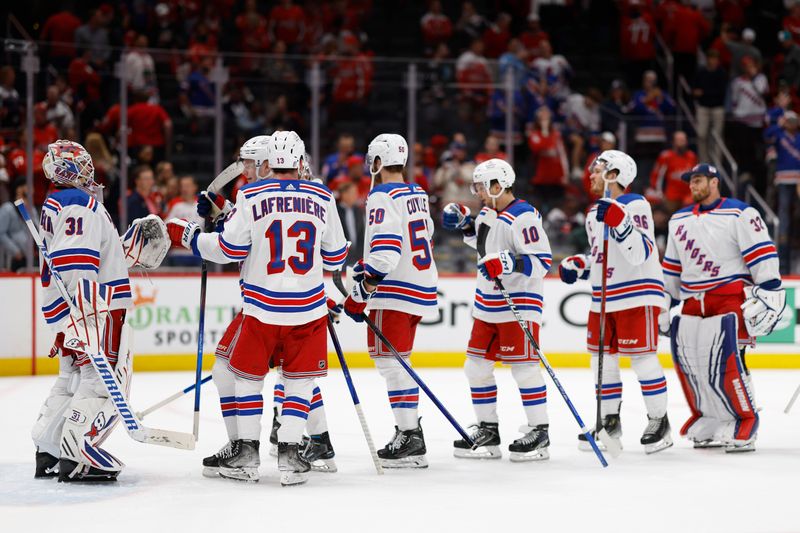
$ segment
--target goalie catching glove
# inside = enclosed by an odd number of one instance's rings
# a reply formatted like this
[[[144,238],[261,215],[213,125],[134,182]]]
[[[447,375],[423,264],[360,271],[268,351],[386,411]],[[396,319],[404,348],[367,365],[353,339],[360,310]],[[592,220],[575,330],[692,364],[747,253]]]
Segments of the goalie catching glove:
[[[786,295],[784,289],[780,288],[780,282],[768,282],[752,288],[752,295],[741,305],[745,326],[750,336],[762,336],[771,333],[779,321],[785,308]]]
[[[167,227],[161,218],[151,214],[146,217],[135,219],[126,232],[120,239],[122,244],[126,263],[128,269],[138,266],[145,269],[155,269],[161,264],[167,253],[170,246],[170,239],[168,235]]]
[[[589,262],[586,255],[582,254],[578,254],[564,258],[559,265],[559,275],[561,280],[568,284],[573,284],[579,279],[585,280],[589,278],[590,269],[589,268]]]

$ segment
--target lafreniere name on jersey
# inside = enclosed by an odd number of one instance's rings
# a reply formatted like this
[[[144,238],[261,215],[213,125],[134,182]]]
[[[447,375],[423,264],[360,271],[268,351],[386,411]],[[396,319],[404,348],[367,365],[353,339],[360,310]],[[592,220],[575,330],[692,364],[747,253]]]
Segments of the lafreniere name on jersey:
[[[298,196],[283,195],[264,198],[252,205],[253,220],[256,221],[275,212],[278,213],[297,213],[310,215],[319,219],[325,224],[327,211],[326,207],[306,195]]]

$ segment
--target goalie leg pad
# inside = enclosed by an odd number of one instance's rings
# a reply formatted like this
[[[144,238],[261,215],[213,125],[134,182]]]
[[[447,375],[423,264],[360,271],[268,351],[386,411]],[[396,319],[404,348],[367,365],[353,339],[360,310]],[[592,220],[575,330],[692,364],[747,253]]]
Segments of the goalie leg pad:
[[[118,416],[110,399],[99,397],[74,398],[67,411],[61,442],[61,460],[76,463],[76,467],[69,471],[62,471],[59,475],[72,479],[90,478],[95,473],[107,472],[115,477],[125,465],[121,461],[98,446],[106,438],[118,421]]]
[[[754,438],[758,427],[758,418],[752,397],[744,379],[743,365],[737,345],[737,318],[734,313],[705,318],[686,316],[677,317],[673,322],[672,341],[673,358],[688,403],[693,414],[681,430],[681,434],[697,442],[711,441],[732,442],[744,442]]]
[[[59,447],[64,421],[64,415],[73,396],[73,384],[79,374],[72,357],[59,357],[59,375],[48,396],[41,408],[36,422],[31,433],[32,438],[39,451],[47,453],[55,457],[60,456]]]

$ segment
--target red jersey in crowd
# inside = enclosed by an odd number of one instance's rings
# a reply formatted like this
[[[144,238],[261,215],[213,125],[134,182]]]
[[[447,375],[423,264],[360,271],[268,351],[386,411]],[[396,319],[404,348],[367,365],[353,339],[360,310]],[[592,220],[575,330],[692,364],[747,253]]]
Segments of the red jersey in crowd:
[[[134,147],[148,145],[159,147],[164,146],[166,142],[164,131],[165,124],[170,123],[170,117],[160,105],[143,102],[132,104],[128,109],[128,124],[130,131],[128,143],[129,147]]]
[[[519,35],[519,39],[528,51],[531,57],[537,57],[539,54],[539,47],[542,41],[550,41],[548,33],[541,30],[535,32],[527,30]]]
[[[499,28],[491,27],[484,31],[482,38],[485,46],[485,57],[496,59],[502,54],[507,51],[508,45],[511,38],[511,33],[507,30],[503,30]]]
[[[794,17],[790,15],[786,15],[783,19],[782,25],[784,30],[789,31],[792,35],[793,39],[796,43],[800,43],[800,17]]]
[[[48,145],[58,140],[58,130],[52,123],[48,122],[45,125],[41,126],[34,125],[33,132],[33,142],[34,146],[41,150],[46,150]]]
[[[50,43],[49,52],[49,57],[75,57],[74,38],[74,34],[77,29],[82,24],[80,19],[70,12],[66,10],[52,15],[45,21],[40,34],[40,40]]]
[[[68,68],[68,77],[69,83],[77,99],[92,102],[100,99],[100,87],[101,79],[99,75],[90,64],[81,57],[76,57],[70,64]]]
[[[282,41],[288,45],[292,45],[298,43],[303,40],[306,24],[306,17],[302,8],[296,5],[291,5],[287,7],[279,5],[272,8],[269,17],[274,37],[276,41]]]
[[[33,169],[34,187],[33,192],[34,204],[41,206],[45,200],[51,183],[44,174],[42,164],[45,154],[45,152],[34,147],[33,156]],[[18,177],[24,177],[27,171],[26,156],[26,150],[23,148],[15,148],[8,153],[6,166],[9,176],[12,181]]]
[[[369,92],[371,85],[371,66],[366,57],[361,56],[351,58],[338,60],[332,71],[333,79],[333,98],[334,102],[345,103],[362,101]]]
[[[567,158],[561,134],[558,130],[551,128],[546,135],[540,130],[533,131],[528,139],[529,146],[536,160],[535,171],[532,181],[534,185],[567,185]]]
[[[626,12],[622,14],[620,22],[620,49],[622,57],[631,61],[644,61],[656,58],[655,37],[656,27],[652,16],[649,12],[641,11],[637,17],[631,16],[631,12]]]
[[[665,20],[663,28],[663,36],[670,50],[677,53],[695,54],[702,41],[711,29],[710,24],[698,10],[690,6],[682,5],[677,9],[671,12],[671,17]]]
[[[478,164],[489,160],[495,158],[506,160],[507,156],[505,152],[501,151],[498,151],[493,153],[486,152],[482,152],[477,154],[474,159],[475,163]]]
[[[452,24],[449,18],[445,15],[441,13],[436,13],[428,12],[421,18],[421,27],[424,39],[427,45],[435,45],[442,42],[446,42],[452,35]]]
[[[688,149],[682,153],[669,149],[661,152],[651,173],[651,188],[662,193],[664,198],[671,201],[679,201],[686,204],[691,202],[691,195],[689,185],[681,179],[681,175],[692,168],[697,164],[697,155],[692,151]]]

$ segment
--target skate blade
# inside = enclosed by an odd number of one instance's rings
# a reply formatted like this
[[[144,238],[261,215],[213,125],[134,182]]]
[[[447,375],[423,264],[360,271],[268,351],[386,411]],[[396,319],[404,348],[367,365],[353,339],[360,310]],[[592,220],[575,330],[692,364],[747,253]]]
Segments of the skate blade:
[[[205,477],[211,478],[215,478],[219,477],[219,467],[204,467],[203,470],[202,475]]]
[[[268,453],[270,457],[274,457],[277,458],[278,454],[278,449],[277,444],[270,444],[270,445]]]
[[[398,459],[380,459],[381,465],[385,468],[392,469],[415,468],[428,468],[428,463],[425,455],[421,455],[419,456],[410,456]]]
[[[708,440],[702,440],[700,441],[693,441],[693,447],[696,449],[706,449],[721,448],[725,445],[720,441]]]
[[[333,459],[318,459],[311,463],[311,470],[316,472],[329,473],[336,473],[338,470],[336,463]]]
[[[548,448],[543,448],[541,449],[534,450],[527,452],[510,452],[510,462],[521,462],[540,461],[549,459],[550,456]]]
[[[280,482],[282,486],[291,486],[303,484],[308,481],[308,474],[304,472],[303,473],[295,472],[281,472],[280,477]]]
[[[756,448],[755,447],[755,441],[740,445],[735,445],[733,444],[725,446],[725,453],[739,453],[754,452]]]
[[[223,478],[247,482],[258,482],[260,478],[258,467],[251,467],[231,468],[219,467],[219,476]]]
[[[672,438],[668,436],[655,443],[649,444],[644,445],[645,453],[648,454],[653,454],[673,446]]]
[[[454,448],[454,457],[458,458],[475,459],[498,459],[502,458],[502,453],[499,446],[481,446],[473,450],[473,449]]]

